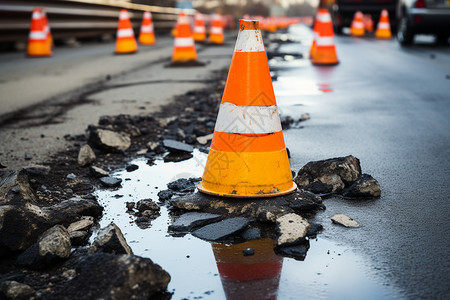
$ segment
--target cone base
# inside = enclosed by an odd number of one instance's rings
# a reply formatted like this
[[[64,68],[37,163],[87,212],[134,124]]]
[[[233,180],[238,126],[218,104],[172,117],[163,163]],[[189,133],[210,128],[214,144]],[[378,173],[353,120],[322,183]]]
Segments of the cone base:
[[[293,187],[287,190],[273,193],[260,194],[246,195],[232,194],[224,193],[220,193],[213,191],[208,190],[203,187],[202,182],[200,182],[197,186],[198,190],[203,193],[215,196],[227,197],[238,198],[260,198],[275,197],[292,193],[293,192],[297,189],[297,186],[295,182],[293,182]]]
[[[377,31],[375,35],[376,38],[381,39],[391,39],[392,37],[392,36],[391,32],[379,32]]]
[[[364,36],[365,32],[364,29],[351,29],[351,35],[354,36]]]
[[[138,40],[141,45],[153,45],[155,44],[155,40],[154,36],[150,35],[141,35]]]
[[[222,36],[210,36],[210,38],[209,42],[212,44],[223,44],[224,42],[224,37]]]
[[[29,42],[28,46],[27,47],[27,56],[30,57],[48,57],[52,56],[52,53],[51,48],[48,42],[49,41],[44,41],[40,42]]]
[[[135,40],[133,36],[132,38],[125,38],[117,41],[116,44],[116,49],[115,53],[118,54],[129,54],[137,52],[138,48]]]

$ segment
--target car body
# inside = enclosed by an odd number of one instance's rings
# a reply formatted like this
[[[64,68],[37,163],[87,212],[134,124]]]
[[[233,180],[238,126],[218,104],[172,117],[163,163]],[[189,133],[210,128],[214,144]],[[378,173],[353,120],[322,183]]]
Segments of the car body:
[[[397,11],[398,28],[397,37],[401,45],[408,45],[413,43],[415,34],[435,34],[439,43],[447,43],[450,36],[450,0],[398,0]]]
[[[397,4],[398,0],[335,0],[332,6],[332,11],[334,23],[335,28],[337,33],[341,32],[343,27],[350,27],[353,18],[356,11],[360,11],[364,14],[369,14],[372,16],[372,20],[376,23],[378,22],[382,9],[387,9],[391,25],[391,28],[395,30],[396,26],[396,12]]]

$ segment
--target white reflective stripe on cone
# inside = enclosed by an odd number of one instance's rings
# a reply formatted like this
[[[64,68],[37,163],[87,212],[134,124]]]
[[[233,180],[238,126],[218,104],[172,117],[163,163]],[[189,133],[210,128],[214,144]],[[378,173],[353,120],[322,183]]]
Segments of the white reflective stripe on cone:
[[[47,36],[47,33],[43,31],[31,31],[29,35],[29,39],[36,40],[45,40]]]
[[[351,26],[354,28],[359,29],[365,28],[364,27],[364,26],[362,22],[353,22]]]
[[[177,46],[185,47],[186,46],[192,46],[194,45],[194,41],[192,37],[187,37],[189,38],[176,38],[174,42],[174,45]]]
[[[148,18],[147,19],[151,17],[151,16],[150,12],[144,12],[144,18]]]
[[[143,25],[145,26],[141,26],[141,32],[148,33],[149,33],[153,32],[153,25]]]
[[[189,20],[187,16],[180,16],[178,19],[177,23],[180,24],[188,24],[189,22]]]
[[[129,37],[134,36],[134,34],[133,29],[129,28],[130,29],[119,29],[117,33],[117,37]]]
[[[235,52],[260,52],[265,51],[265,50],[260,30],[243,30],[239,32],[235,47]]]
[[[388,23],[378,23],[378,24],[377,28],[380,29],[390,29],[390,24]]]
[[[119,17],[119,19],[124,20],[122,19],[127,19],[128,17],[128,12],[120,12]]]
[[[324,23],[329,22],[331,22],[331,18],[330,14],[318,14],[317,16],[317,20]]]
[[[210,31],[211,34],[221,34],[223,33],[223,29],[220,27],[212,27]]]
[[[332,37],[320,37],[316,38],[316,45],[319,46],[333,46],[334,44],[334,38]]]
[[[32,18],[32,19],[37,20],[35,19],[40,19],[41,17],[41,13],[38,11],[34,12],[33,11]]]
[[[205,33],[205,27],[199,26],[195,26],[194,29],[194,33]]]
[[[268,106],[239,106],[226,102],[220,105],[219,111],[215,127],[215,131],[228,133],[249,134],[255,134],[274,133],[282,130],[281,123],[277,107],[276,105]]]

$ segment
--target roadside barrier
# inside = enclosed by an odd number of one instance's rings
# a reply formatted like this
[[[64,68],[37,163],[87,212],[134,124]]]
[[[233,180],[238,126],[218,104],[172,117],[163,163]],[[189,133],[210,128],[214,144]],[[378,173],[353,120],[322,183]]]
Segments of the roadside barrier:
[[[204,16],[200,13],[196,13],[194,21],[194,23],[193,38],[195,42],[204,42],[206,39],[206,31],[204,21]]]
[[[312,52],[312,60],[311,62],[315,65],[334,65],[339,63],[337,56],[336,49],[334,41],[334,32],[331,17],[327,9],[319,9],[317,16],[316,23],[317,26],[316,31],[315,48],[311,50]]]
[[[232,197],[271,197],[290,193],[297,188],[293,181],[283,135],[279,113],[274,93],[266,54],[258,21],[240,19],[239,24],[239,31],[215,127],[212,141],[202,179],[198,186],[199,191],[209,194]]]
[[[214,14],[212,18],[209,39],[210,43],[215,44],[223,44],[224,42],[223,23],[222,16],[219,14]]]
[[[175,36],[174,43],[172,58],[172,63],[185,63],[193,61],[197,61],[197,54],[194,41],[191,30],[188,17],[185,13],[181,12],[179,15],[177,23],[176,28],[177,35]]]
[[[33,10],[29,36],[27,48],[27,56],[32,57],[45,57],[52,56],[51,43],[49,40],[49,33],[46,31],[45,22],[42,9],[34,8]]]
[[[390,27],[389,16],[387,9],[383,9],[381,13],[379,21],[377,25],[376,33],[375,34],[376,38],[383,39],[391,39],[392,35]]]
[[[127,10],[121,9],[119,16],[119,20],[116,41],[116,54],[124,54],[135,53],[138,49],[136,41]]]
[[[364,36],[365,32],[363,21],[363,15],[361,11],[357,11],[354,15],[353,22],[352,20],[350,31],[351,31],[351,35],[356,36]]]
[[[155,40],[154,29],[151,12],[147,11],[145,11],[143,17],[142,23],[141,25],[139,37],[138,39],[140,44],[145,45],[153,45],[157,42]]]

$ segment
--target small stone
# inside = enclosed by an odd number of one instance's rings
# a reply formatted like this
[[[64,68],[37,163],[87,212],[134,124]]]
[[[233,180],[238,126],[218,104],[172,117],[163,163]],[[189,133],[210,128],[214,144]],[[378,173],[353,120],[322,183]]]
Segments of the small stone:
[[[221,219],[221,215],[215,214],[204,213],[194,212],[189,212],[180,216],[173,224],[169,226],[169,231],[184,232],[188,232],[194,229],[211,223],[216,222]]]
[[[96,128],[90,132],[89,139],[89,143],[101,149],[112,152],[116,152],[125,151],[131,146],[131,142],[130,138],[126,135],[109,130]]]
[[[133,210],[135,206],[135,202],[126,202],[126,207],[128,211],[132,211]]]
[[[255,248],[247,247],[249,248],[245,248],[243,251],[243,256],[253,256],[255,252],[254,249]]]
[[[377,180],[370,175],[366,174],[362,174],[360,178],[349,187],[348,189],[344,191],[343,195],[347,197],[368,198],[376,198],[380,197],[381,193],[381,189],[379,184]]]
[[[78,221],[70,224],[67,229],[69,233],[71,233],[75,231],[86,230],[88,230],[94,223],[93,218],[91,217],[85,217]]]
[[[172,190],[168,189],[164,190],[163,190],[159,192],[158,192],[157,196],[158,195],[160,201],[165,201],[171,199],[174,194],[174,192]]]
[[[132,164],[126,167],[126,169],[127,172],[132,172],[140,168],[138,167],[140,166],[133,164]]]
[[[307,234],[310,228],[310,225],[307,220],[296,214],[290,213],[280,217],[276,220],[278,228],[280,235],[277,241],[278,245],[292,244],[304,238]]]
[[[154,211],[158,211],[160,210],[159,206],[150,199],[142,199],[137,202],[136,208],[137,208],[139,212],[143,212],[149,210]]]
[[[131,255],[133,254],[131,249],[127,243],[119,227],[113,223],[112,223],[106,227],[102,228],[99,232],[93,243],[93,245],[89,251],[90,253],[97,252],[102,252],[118,254],[126,254]]]
[[[108,172],[101,168],[95,166],[91,166],[90,169],[91,173],[96,177],[102,177],[109,176],[109,172]]]
[[[300,261],[304,261],[305,259],[310,246],[309,240],[307,239],[302,239],[293,245],[283,246],[279,246],[275,247],[275,253],[282,256],[293,258],[296,260]]]
[[[174,153],[170,153],[164,157],[164,161],[165,163],[170,162],[178,162],[182,161],[187,160],[193,157],[194,156],[190,153],[184,152],[172,152]]]
[[[120,185],[122,181],[122,179],[114,177],[108,176],[104,177],[101,177],[100,180],[103,185],[107,187],[115,187]]]
[[[331,219],[333,223],[342,225],[343,226],[350,228],[356,228],[360,226],[358,222],[347,216],[343,214],[335,214]]]
[[[168,149],[169,149],[170,152],[176,151],[181,152],[186,152],[190,153],[194,151],[193,150],[194,148],[190,145],[179,142],[174,140],[169,140],[167,139],[163,141],[163,146]]]
[[[196,139],[199,144],[203,145],[207,144],[211,139],[212,141],[213,135],[214,134],[207,134],[209,135],[198,137],[196,138],[198,139]]]
[[[31,154],[27,152],[24,154],[24,159],[27,160],[31,160],[32,158]]]
[[[35,292],[34,289],[29,286],[25,284],[14,281],[5,281],[1,283],[0,288],[0,297],[2,293],[6,299],[22,300],[29,299],[32,297]]]
[[[86,144],[87,145],[84,145],[80,148],[78,156],[77,161],[80,166],[85,166],[95,161],[96,157],[95,153],[94,152],[90,146]]]
[[[73,173],[71,173],[66,176],[66,177],[68,180],[72,180],[76,178],[77,176]]]
[[[222,221],[215,223],[207,225],[193,232],[192,235],[201,239],[209,241],[217,241],[224,238],[228,237],[241,231],[247,227],[250,223],[249,219],[241,217],[236,217],[234,218],[226,219]]]
[[[159,121],[159,126],[164,128],[165,127],[177,119],[177,117],[176,116],[172,116],[174,117],[170,117],[157,120]]]
[[[303,113],[300,117],[299,122],[305,121],[310,119],[311,118],[309,113]]]
[[[32,164],[24,168],[27,172],[27,173],[31,175],[46,176],[50,173],[51,168],[48,166],[40,165],[36,164]]]
[[[148,142],[147,145],[146,145],[149,150],[154,151],[155,151],[155,150],[159,145],[159,143],[155,142]]]
[[[174,191],[185,193],[186,192],[191,192],[195,191],[195,184],[189,180],[185,178],[181,178],[177,180],[169,183],[167,186],[170,189]]]

